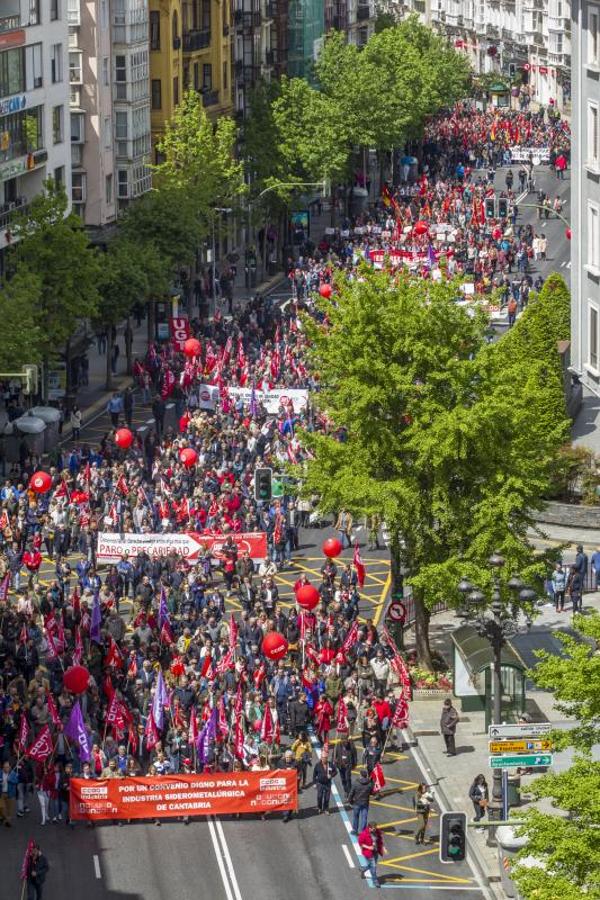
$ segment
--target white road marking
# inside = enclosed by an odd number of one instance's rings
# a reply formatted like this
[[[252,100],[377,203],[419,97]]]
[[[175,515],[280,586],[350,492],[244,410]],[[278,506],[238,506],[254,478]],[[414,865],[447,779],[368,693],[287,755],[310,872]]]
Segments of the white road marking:
[[[98,855],[94,854],[93,857],[94,866],[95,874],[96,879],[101,879],[102,877],[100,866],[100,863]]]
[[[209,817],[208,822],[209,830],[221,876],[225,889],[227,900],[234,900],[221,850],[219,844],[215,827],[212,817]]]
[[[222,847],[230,878],[235,900],[242,900],[242,897],[232,861],[230,853],[221,822],[217,818],[215,821],[217,832],[221,840]]]
[[[355,869],[355,864],[353,860],[349,850],[346,844],[342,844],[342,849],[347,860],[348,864],[351,869]]]

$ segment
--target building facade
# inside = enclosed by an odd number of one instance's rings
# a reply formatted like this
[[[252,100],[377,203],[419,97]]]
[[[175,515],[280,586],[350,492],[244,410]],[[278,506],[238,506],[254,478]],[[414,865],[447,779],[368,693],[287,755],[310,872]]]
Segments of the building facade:
[[[172,117],[184,91],[193,89],[201,93],[206,111],[212,119],[233,111],[232,46],[233,36],[230,5],[218,0],[150,0],[150,60],[152,141],[154,146],[164,130],[165,123]]]
[[[234,0],[233,20],[234,84],[234,109],[240,119],[248,113],[251,91],[260,78],[271,81],[275,68],[277,41],[277,0]]]
[[[571,263],[572,312],[571,331],[571,364],[581,376],[584,383],[596,393],[600,395],[600,3],[586,0],[572,0],[573,71],[573,86],[571,194],[572,224]]]
[[[535,104],[555,106],[562,111],[570,112],[571,84],[570,71],[571,67],[570,0],[399,0],[398,5],[393,0],[384,7],[400,17],[416,12],[424,23],[432,25],[451,40],[456,48],[466,53],[476,73],[496,73],[509,83],[519,82],[523,92]]]
[[[45,180],[51,177],[68,188],[71,163],[69,128],[68,27],[65,4],[59,0],[2,0],[0,7],[0,273],[4,271],[7,247],[12,239],[10,226],[16,212],[22,212],[43,187]]]

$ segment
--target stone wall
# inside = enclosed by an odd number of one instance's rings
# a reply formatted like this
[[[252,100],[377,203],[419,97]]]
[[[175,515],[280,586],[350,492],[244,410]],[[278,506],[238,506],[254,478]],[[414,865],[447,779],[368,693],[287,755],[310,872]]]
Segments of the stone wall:
[[[550,524],[568,527],[596,529],[600,529],[600,506],[575,505],[550,501],[549,500],[542,511],[536,512],[535,517],[536,521],[543,524]]]

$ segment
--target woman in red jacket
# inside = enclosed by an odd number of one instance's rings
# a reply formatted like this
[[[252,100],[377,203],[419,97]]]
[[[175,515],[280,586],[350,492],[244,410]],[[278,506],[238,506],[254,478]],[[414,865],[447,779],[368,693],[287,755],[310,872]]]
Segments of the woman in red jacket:
[[[361,877],[365,878],[369,872],[375,887],[379,888],[380,884],[377,875],[377,862],[379,857],[386,854],[386,850],[383,843],[383,834],[375,822],[370,822],[362,832],[358,835],[358,842],[363,856],[366,862],[366,866],[361,867]]]

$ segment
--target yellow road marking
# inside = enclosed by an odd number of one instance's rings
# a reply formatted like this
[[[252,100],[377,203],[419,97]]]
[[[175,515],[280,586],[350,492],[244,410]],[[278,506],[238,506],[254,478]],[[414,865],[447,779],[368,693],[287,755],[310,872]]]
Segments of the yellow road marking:
[[[375,614],[374,621],[375,626],[378,625],[383,611],[385,600],[391,585],[391,570],[380,595],[380,604]]]

